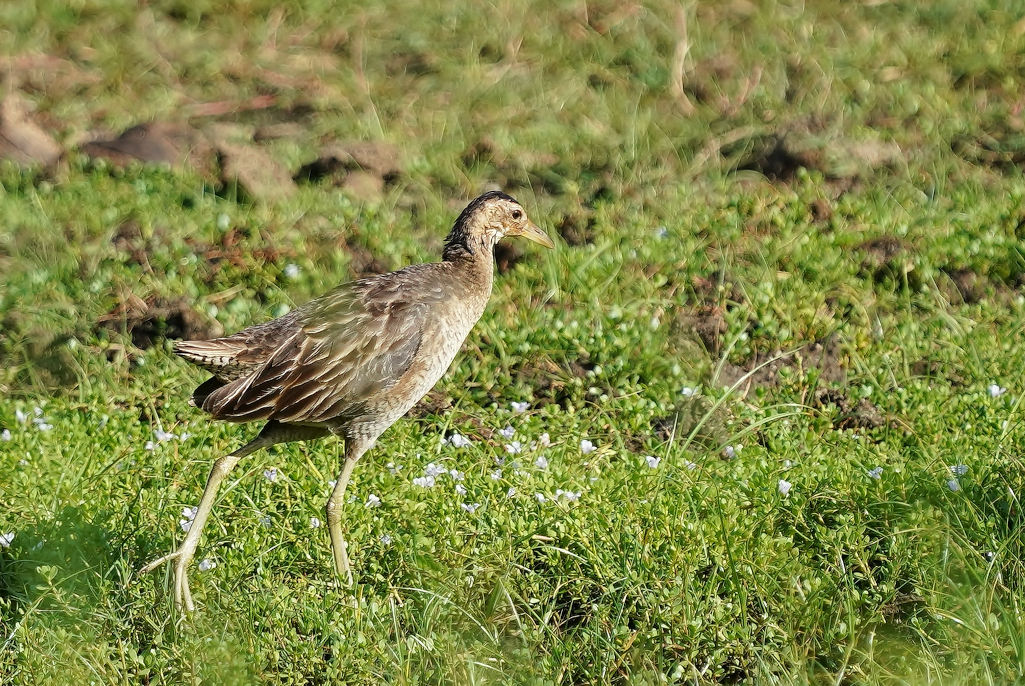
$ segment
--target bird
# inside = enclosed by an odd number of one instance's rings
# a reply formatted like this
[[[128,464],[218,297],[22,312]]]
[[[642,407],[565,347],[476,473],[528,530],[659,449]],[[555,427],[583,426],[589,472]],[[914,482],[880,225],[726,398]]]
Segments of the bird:
[[[257,437],[214,462],[185,538],[177,549],[149,563],[139,571],[143,575],[170,561],[174,563],[174,596],[176,605],[192,613],[195,608],[187,576],[220,484],[241,459],[269,445],[334,437],[344,441],[344,459],[325,508],[335,571],[340,582],[352,585],[353,577],[342,526],[343,498],[354,467],[382,433],[414,406],[447,371],[470,331],[486,309],[494,281],[494,248],[502,238],[519,236],[551,249],[556,246],[547,234],[529,220],[521,203],[502,191],[488,191],[473,200],[461,211],[444,241],[441,262],[412,265],[396,271],[344,283],[284,315],[226,337],[203,341],[176,341],[174,353],[213,375],[194,390],[190,403],[217,420],[240,423],[266,421]]]

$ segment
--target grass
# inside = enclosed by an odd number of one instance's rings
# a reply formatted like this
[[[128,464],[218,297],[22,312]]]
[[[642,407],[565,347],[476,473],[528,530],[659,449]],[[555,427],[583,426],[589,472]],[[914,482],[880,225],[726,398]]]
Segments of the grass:
[[[0,533],[15,533],[0,553],[0,681],[14,683],[615,683],[1006,684],[1025,676],[1022,525],[1025,290],[1022,91],[1025,33],[1015,2],[747,3],[510,5],[151,2],[142,10],[106,0],[8,3],[0,7],[0,55],[39,119],[71,153],[54,171],[0,164],[0,428]],[[268,318],[353,276],[367,250],[388,268],[437,258],[444,233],[463,202],[492,182],[519,197],[537,223],[564,239],[554,253],[526,250],[499,279],[488,310],[437,391],[451,406],[430,405],[392,427],[356,471],[345,516],[359,582],[350,592],[334,588],[326,528],[315,528],[342,453],[334,442],[281,447],[246,458],[223,489],[198,554],[217,566],[191,575],[199,611],[187,619],[174,610],[165,571],[139,579],[137,569],[179,541],[181,509],[196,504],[212,460],[239,445],[255,428],[212,424],[185,401],[204,375],[170,355],[171,324],[157,322],[152,346],[132,338],[126,314],[98,323],[132,298],[189,303],[197,322],[229,332]],[[403,151],[405,170],[371,201],[313,182],[279,203],[243,198],[198,170],[98,163],[73,150],[80,142],[148,120],[186,120],[198,127],[229,123],[244,137],[267,125],[299,121],[300,132],[262,145],[293,172],[330,139],[387,140]],[[431,462],[463,473],[464,497],[449,474],[430,490],[412,484]],[[455,430],[474,441],[463,449],[439,443]],[[155,441],[158,429],[188,437]]]

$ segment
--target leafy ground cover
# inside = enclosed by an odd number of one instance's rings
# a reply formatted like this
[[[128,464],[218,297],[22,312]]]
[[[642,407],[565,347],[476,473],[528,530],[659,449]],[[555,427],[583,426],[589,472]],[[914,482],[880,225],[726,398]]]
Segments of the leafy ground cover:
[[[0,6],[3,83],[0,141],[0,680],[13,683],[654,683],[1004,684],[1025,674],[1022,373],[1025,363],[1025,223],[1023,87],[1025,28],[1017,2],[943,2],[507,3],[150,2],[139,8],[107,0],[9,2]],[[453,368],[427,400],[385,434],[354,476],[346,518],[359,583],[351,590],[335,588],[322,508],[341,453],[333,442],[282,447],[247,458],[222,492],[192,575],[199,612],[187,618],[174,611],[164,573],[139,579],[137,569],[175,544],[214,458],[236,447],[254,428],[211,424],[185,401],[203,375],[170,355],[171,339],[218,335],[282,313],[344,279],[437,258],[445,232],[462,203],[490,185],[512,192],[561,243],[550,255],[519,246],[502,251],[493,302]]]

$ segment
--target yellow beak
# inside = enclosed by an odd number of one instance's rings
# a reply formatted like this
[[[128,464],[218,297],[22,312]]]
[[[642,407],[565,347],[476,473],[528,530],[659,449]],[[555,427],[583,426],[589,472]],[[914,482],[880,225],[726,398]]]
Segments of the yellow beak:
[[[555,245],[548,235],[533,223],[528,221],[525,227],[521,230],[517,230],[511,235],[518,235],[546,247],[550,249],[554,249]]]

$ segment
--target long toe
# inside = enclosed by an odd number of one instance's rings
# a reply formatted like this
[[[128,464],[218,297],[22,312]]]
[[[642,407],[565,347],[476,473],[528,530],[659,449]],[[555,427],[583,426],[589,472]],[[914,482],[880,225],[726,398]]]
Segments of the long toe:
[[[183,608],[188,612],[193,612],[195,607],[192,599],[188,581],[187,570],[189,560],[180,558],[175,566],[175,600],[176,604],[179,608]]]

